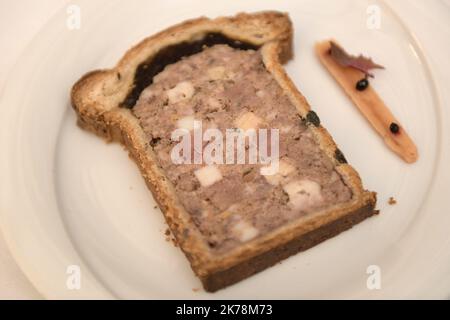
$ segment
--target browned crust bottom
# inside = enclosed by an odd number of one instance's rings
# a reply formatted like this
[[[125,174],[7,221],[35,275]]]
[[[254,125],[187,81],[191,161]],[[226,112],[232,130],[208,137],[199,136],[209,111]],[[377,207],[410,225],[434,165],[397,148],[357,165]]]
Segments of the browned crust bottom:
[[[372,205],[367,205],[341,218],[310,232],[300,236],[281,246],[275,248],[251,259],[243,262],[231,268],[212,274],[207,277],[201,278],[202,283],[205,289],[210,292],[214,292],[218,290],[238,282],[254,274],[274,265],[279,262],[299,252],[304,251],[328,239],[333,237],[357,224],[362,221],[378,213]]]

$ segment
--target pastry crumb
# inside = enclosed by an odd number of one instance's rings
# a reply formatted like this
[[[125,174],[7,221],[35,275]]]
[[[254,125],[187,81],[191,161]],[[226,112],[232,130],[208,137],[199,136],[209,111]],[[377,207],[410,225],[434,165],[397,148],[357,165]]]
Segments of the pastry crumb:
[[[166,228],[165,233],[164,231],[165,239],[168,242],[172,242],[172,244],[176,247],[178,247],[178,244],[176,238],[174,236],[173,237],[169,228]]]
[[[394,205],[398,203],[397,202],[394,197],[390,197],[388,201],[389,206],[390,205]]]
[[[171,233],[169,228],[166,228],[165,232],[164,230],[165,240],[166,242],[170,242],[171,240]]]
[[[200,288],[192,288],[193,293],[194,292],[196,292],[200,291]]]

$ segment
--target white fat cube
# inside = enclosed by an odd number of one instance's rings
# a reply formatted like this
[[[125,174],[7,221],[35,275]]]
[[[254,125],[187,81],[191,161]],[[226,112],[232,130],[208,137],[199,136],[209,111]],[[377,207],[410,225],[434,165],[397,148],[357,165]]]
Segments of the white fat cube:
[[[222,179],[222,175],[219,169],[215,166],[206,166],[204,167],[199,169],[194,172],[194,173],[196,177],[199,181],[202,187],[208,187],[214,184]]]
[[[195,90],[191,82],[187,81],[183,81],[183,82],[178,83],[175,87],[166,91],[167,95],[169,99],[169,102],[173,104],[184,100],[190,99],[193,95]]]
[[[216,66],[218,67],[213,67],[208,69],[207,71],[209,79],[213,80],[217,80],[224,79],[226,75],[225,68],[222,66]]]
[[[240,129],[244,130],[253,129],[257,129],[258,127],[262,122],[262,120],[252,112],[246,112],[238,117],[234,122],[235,126]]]
[[[259,90],[256,92],[256,96],[260,98],[263,98],[265,96],[265,92],[263,90]]]
[[[263,175],[267,182],[272,185],[277,185],[283,182],[289,175],[295,171],[295,167],[290,164],[286,161],[284,160],[280,160],[279,163],[278,167],[278,171],[271,175]],[[262,169],[267,168],[265,169],[269,169],[269,167],[263,167],[259,170],[262,175]]]
[[[258,229],[256,229],[253,225],[248,222],[244,220],[242,220],[238,222],[232,228],[234,233],[238,238],[241,242],[246,242],[255,238],[259,233]]]
[[[321,186],[317,182],[307,179],[290,182],[283,187],[283,189],[289,196],[289,204],[295,209],[304,210],[318,204],[323,200],[321,192]]]
[[[195,129],[199,129],[200,127],[200,120],[195,119],[194,116],[185,116],[187,117],[180,118],[177,122],[177,128],[184,129],[191,131]]]

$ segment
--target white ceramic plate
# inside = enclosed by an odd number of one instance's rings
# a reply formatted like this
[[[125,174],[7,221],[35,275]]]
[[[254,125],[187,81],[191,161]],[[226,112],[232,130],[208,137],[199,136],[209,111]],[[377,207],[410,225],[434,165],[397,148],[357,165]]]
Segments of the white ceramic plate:
[[[29,46],[11,73],[1,101],[1,225],[13,254],[26,275],[45,297],[55,298],[351,298],[447,297],[450,292],[450,216],[446,210],[446,192],[450,187],[448,170],[444,165],[449,160],[448,135],[449,118],[438,93],[445,88],[436,84],[420,43],[390,8],[381,2],[353,0],[333,1],[302,0],[298,1],[159,1],[76,1],[81,11],[81,29],[69,30],[66,26],[67,13],[63,10],[48,23]],[[165,223],[135,165],[119,145],[105,143],[100,139],[79,129],[75,124],[76,118],[69,104],[69,88],[82,74],[92,69],[111,67],[130,46],[146,36],[185,19],[205,15],[211,17],[263,9],[275,9],[289,12],[295,27],[295,59],[287,64],[287,71],[307,98],[350,161],[360,173],[367,189],[378,191],[378,204],[381,214],[332,239],[252,277],[215,294],[204,293],[180,250],[164,240]],[[418,146],[420,158],[416,164],[407,165],[390,152],[313,56],[313,42],[334,37],[351,52],[365,52],[386,67],[386,71],[377,71],[372,83],[407,129]],[[369,290],[366,285],[367,269],[372,264],[381,269],[381,290]],[[69,290],[66,284],[69,265],[81,266],[81,290]],[[381,29],[367,28],[368,4],[377,4],[381,11]],[[390,196],[396,197],[398,204],[394,206],[386,204]]]

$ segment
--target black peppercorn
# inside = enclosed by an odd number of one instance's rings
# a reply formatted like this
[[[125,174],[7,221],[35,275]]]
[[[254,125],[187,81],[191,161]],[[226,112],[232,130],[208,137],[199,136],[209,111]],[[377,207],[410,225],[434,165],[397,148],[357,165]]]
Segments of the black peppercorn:
[[[395,123],[391,123],[390,126],[390,131],[395,134],[399,133],[400,129],[399,125]]]
[[[306,121],[312,124],[317,127],[321,126],[320,125],[320,119],[316,113],[314,111],[310,110],[307,115],[306,117]]]
[[[366,78],[359,80],[356,85],[356,89],[359,91],[363,91],[364,90],[369,86],[369,82],[367,78]]]
[[[335,152],[335,158],[338,162],[343,163],[347,163],[347,161],[344,155],[340,149],[336,149]]]

